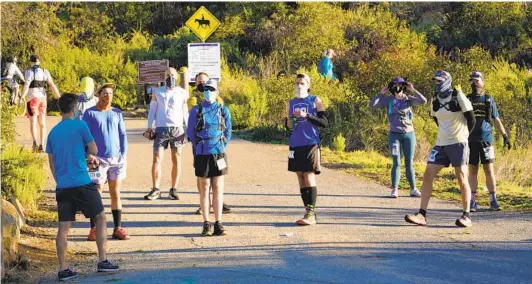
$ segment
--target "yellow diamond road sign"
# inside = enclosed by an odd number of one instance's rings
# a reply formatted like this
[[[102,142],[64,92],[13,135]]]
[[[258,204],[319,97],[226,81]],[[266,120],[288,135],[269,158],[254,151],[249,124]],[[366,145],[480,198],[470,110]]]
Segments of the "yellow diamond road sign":
[[[218,19],[213,15],[202,5],[192,16],[186,23],[186,24],[203,42],[219,27],[220,23]]]

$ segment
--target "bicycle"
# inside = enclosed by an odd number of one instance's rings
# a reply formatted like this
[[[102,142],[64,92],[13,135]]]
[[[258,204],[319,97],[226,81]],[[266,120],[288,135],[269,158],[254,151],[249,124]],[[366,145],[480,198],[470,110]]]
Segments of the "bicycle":
[[[2,78],[1,83],[1,93],[4,94],[4,90],[7,89],[6,95],[7,94],[9,94],[9,107],[13,109],[16,116],[23,116],[25,115],[27,110],[26,111],[27,102],[26,98],[21,97],[22,95],[18,85],[17,87],[18,91],[16,97],[14,91],[11,87],[11,85],[10,81],[4,78]]]

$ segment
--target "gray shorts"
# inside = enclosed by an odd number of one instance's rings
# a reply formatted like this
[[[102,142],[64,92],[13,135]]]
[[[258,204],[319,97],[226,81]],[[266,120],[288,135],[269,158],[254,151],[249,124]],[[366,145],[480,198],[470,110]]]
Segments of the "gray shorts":
[[[109,180],[122,180],[126,178],[126,173],[127,165],[126,160],[119,157],[104,158],[98,157],[97,158],[99,162],[99,168],[95,171],[89,171],[89,175],[91,179],[94,184],[105,184]]]
[[[186,142],[185,136],[184,129],[179,127],[157,127],[155,131],[155,137],[153,147],[153,152],[158,152],[161,147],[166,150],[170,144],[171,151],[177,151],[177,149],[184,146]]]
[[[429,164],[443,165],[447,168],[450,164],[454,167],[458,167],[469,163],[469,150],[468,143],[466,142],[464,143],[459,143],[443,146],[436,146],[432,149],[427,162]]]

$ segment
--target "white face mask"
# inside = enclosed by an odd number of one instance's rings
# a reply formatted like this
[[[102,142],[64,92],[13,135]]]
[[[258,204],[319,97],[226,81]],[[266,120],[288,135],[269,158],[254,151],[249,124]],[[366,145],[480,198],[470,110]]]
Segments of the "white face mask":
[[[306,98],[308,95],[308,89],[304,87],[296,86],[296,97],[299,98]]]

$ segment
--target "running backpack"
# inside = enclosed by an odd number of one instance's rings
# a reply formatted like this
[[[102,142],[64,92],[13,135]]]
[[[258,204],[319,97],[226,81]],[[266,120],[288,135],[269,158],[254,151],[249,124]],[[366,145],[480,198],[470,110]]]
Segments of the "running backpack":
[[[198,106],[198,111],[196,119],[195,130],[195,134],[196,144],[204,140],[210,140],[219,139],[222,141],[226,140],[225,139],[224,134],[225,129],[226,129],[224,113],[222,112],[223,105],[219,104],[219,106],[217,110],[217,115],[219,123],[218,124],[218,130],[222,133],[220,137],[221,138],[203,138],[199,136],[199,132],[206,129],[206,127],[203,112],[203,108],[202,104],[198,101],[197,108]]]
[[[432,107],[434,112],[437,112],[440,108],[444,108],[452,112],[460,112],[461,108],[457,99],[458,91],[456,88],[453,88],[451,100],[448,102],[443,104],[435,97],[432,102]]]
[[[492,112],[492,99],[490,95],[486,92],[485,97],[484,105],[484,109],[483,111],[485,116],[485,120],[489,123],[491,124]],[[467,97],[471,102],[472,97],[471,93],[470,95],[467,96]],[[475,106],[474,103],[473,106]]]
[[[39,67],[39,65],[34,65],[31,69],[33,72],[33,78],[30,83],[30,88],[42,88],[46,87],[46,83],[47,81],[45,75],[45,70]],[[42,69],[43,71],[44,80],[35,80],[36,75],[36,71],[39,69]]]
[[[391,118],[393,110],[393,103],[395,99],[391,99],[393,100],[389,100],[388,107],[388,117]],[[411,109],[408,112],[408,116],[411,121],[413,120],[413,113]],[[412,101],[408,100],[406,102],[409,108],[411,107],[411,102]]]

